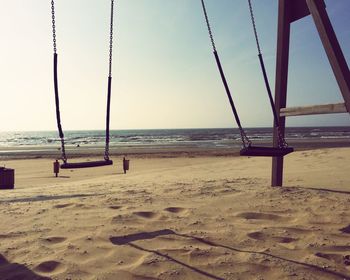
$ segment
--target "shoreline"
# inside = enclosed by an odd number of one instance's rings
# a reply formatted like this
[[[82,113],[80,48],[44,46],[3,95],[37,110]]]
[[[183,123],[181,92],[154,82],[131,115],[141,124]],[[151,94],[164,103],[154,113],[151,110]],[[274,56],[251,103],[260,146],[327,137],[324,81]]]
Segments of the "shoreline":
[[[185,143],[180,145],[176,144],[126,145],[119,146],[113,145],[110,146],[110,157],[129,156],[140,158],[147,157],[157,158],[168,157],[184,157],[219,156],[238,156],[240,151],[239,142],[235,141],[225,144],[216,145],[213,143],[202,143],[201,145],[190,143]],[[54,146],[35,145],[31,146],[22,146],[0,147],[0,160],[28,159],[43,158],[60,158],[60,150],[59,146]],[[350,140],[345,138],[343,139],[302,139],[289,141],[289,146],[294,147],[296,151],[301,151],[328,148],[333,148],[350,147]],[[69,158],[98,157],[104,154],[104,146],[100,145],[82,145],[78,147],[70,145],[66,145],[66,152]],[[265,141],[258,141],[252,144],[259,146],[270,146],[272,143]]]

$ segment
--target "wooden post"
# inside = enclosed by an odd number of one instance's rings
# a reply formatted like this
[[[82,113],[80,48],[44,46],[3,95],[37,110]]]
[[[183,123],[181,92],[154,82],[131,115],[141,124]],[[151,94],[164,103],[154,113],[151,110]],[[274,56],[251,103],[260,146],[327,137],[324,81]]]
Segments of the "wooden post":
[[[276,67],[275,96],[275,106],[277,114],[279,117],[279,126],[280,132],[284,137],[285,123],[285,117],[280,117],[280,109],[286,107],[287,86],[288,74],[289,52],[290,29],[291,17],[291,2],[288,0],[279,0],[278,15],[278,25],[277,44]],[[283,178],[283,157],[273,157],[272,162],[272,173],[271,186],[282,186]],[[279,137],[275,122],[274,124],[273,143],[274,147],[278,147],[278,141]]]

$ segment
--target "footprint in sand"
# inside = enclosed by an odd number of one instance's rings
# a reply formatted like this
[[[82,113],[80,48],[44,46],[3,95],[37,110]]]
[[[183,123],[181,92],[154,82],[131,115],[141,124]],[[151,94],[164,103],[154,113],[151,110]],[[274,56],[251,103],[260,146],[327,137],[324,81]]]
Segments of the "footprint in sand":
[[[55,236],[51,237],[48,237],[43,239],[44,242],[51,244],[56,244],[64,242],[67,238],[63,237],[60,237]]]
[[[35,267],[34,270],[37,272],[47,274],[56,274],[64,272],[66,268],[62,263],[55,261],[44,261]]]
[[[57,209],[64,208],[74,205],[73,204],[73,203],[68,203],[64,204],[58,204],[53,206],[53,208],[59,208]]]
[[[169,207],[167,208],[166,208],[163,210],[171,213],[180,214],[186,214],[188,213],[188,209],[180,207]]]
[[[113,205],[108,207],[111,209],[117,210],[122,208],[122,206],[117,205]]]
[[[159,215],[159,214],[149,211],[142,211],[138,212],[134,212],[133,214],[139,217],[147,219],[153,219],[158,217]]]
[[[287,219],[283,217],[278,215],[265,213],[249,212],[245,212],[238,214],[237,217],[244,218],[248,220],[280,220]]]
[[[270,240],[279,243],[289,243],[299,240],[294,238],[289,237],[277,236],[271,236],[262,232],[258,231],[259,232],[254,232],[247,234],[247,236],[253,239],[261,241],[266,241]]]

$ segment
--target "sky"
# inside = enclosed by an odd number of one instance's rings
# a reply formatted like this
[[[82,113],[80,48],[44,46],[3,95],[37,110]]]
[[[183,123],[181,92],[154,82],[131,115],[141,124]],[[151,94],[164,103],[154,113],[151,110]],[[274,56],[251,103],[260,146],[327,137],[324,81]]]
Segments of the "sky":
[[[196,128],[236,127],[228,101],[214,60],[201,6],[200,0],[115,0],[115,9],[111,115],[111,129]],[[0,0],[0,39],[0,131],[22,131],[55,130],[56,126],[53,84],[53,56],[51,20],[51,0]],[[56,0],[57,50],[59,57],[59,85],[62,125],[64,130],[79,130],[104,129],[107,87],[110,0]],[[206,0],[208,12],[217,47],[243,127],[267,127],[272,125],[272,115],[259,65],[254,37],[249,15],[247,0]],[[297,106],[344,102],[313,22],[310,16],[292,24],[287,106]],[[257,27],[271,85],[274,90],[275,62],[277,30],[277,0],[253,0]],[[350,63],[350,0],[327,0],[327,10],[348,64]],[[292,117],[287,119],[287,126],[350,125],[349,113],[331,115]]]

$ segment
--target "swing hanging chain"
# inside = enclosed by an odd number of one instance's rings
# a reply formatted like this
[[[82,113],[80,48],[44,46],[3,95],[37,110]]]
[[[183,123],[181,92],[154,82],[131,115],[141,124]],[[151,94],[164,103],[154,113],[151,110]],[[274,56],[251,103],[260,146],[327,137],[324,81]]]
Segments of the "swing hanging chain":
[[[254,32],[254,34],[255,38],[258,51],[259,56],[260,55],[262,54],[259,40],[256,26],[255,19],[255,18],[252,5],[251,0],[248,0],[248,3],[250,12],[251,20]]]
[[[216,49],[216,47],[215,42],[213,36],[210,24],[207,12],[204,0],[201,0],[203,10],[207,26],[208,31],[209,33],[209,35],[213,49],[214,52],[218,51]]]
[[[240,125],[239,128],[242,144],[243,142],[243,147],[246,148],[251,146],[252,144],[252,143],[246,134],[244,130]]]
[[[56,39],[56,30],[55,13],[55,5],[54,0],[51,1],[51,6],[52,22],[52,28],[53,42],[53,46],[54,54],[58,53],[57,52]]]
[[[269,96],[272,109],[272,110],[274,114],[274,121],[275,123],[278,136],[278,147],[281,148],[286,148],[289,146],[288,145],[280,129],[279,124],[278,118],[276,110],[271,93],[270,87],[268,82],[265,68],[261,50],[258,34],[255,19],[254,13],[251,0],[248,0],[250,15],[254,33],[255,40],[262,69],[264,76],[265,82]]]
[[[114,18],[114,0],[111,0],[111,7],[110,22],[110,26],[109,47],[109,65],[108,82],[108,86],[107,107],[106,128],[105,150],[104,157],[105,161],[109,160],[110,155],[109,152],[109,144],[110,140],[109,129],[110,115],[109,117],[110,107],[110,102],[112,75],[112,64],[113,44],[113,30],[114,22],[113,24]]]
[[[61,145],[61,158],[65,164],[67,162],[67,158],[65,148],[65,143],[64,136],[61,124],[59,105],[58,87],[57,76],[57,49],[56,32],[56,28],[55,9],[55,5],[54,0],[51,0],[51,5],[52,25],[52,31],[54,58],[54,72],[55,72],[54,76],[55,82],[55,97],[56,109],[57,123]]]
[[[111,7],[110,24],[110,34],[109,51],[109,77],[113,76],[112,75],[112,60],[113,42],[113,29],[114,11],[114,0],[111,0]]]
[[[204,0],[201,0],[202,7],[205,18],[206,23],[214,54],[221,77],[228,96],[235,119],[239,130],[242,143],[245,148],[251,146],[251,142],[245,132],[241,125],[238,114],[234,105],[231,95],[221,64],[217,51],[209,19],[207,12],[206,6]]]
[[[278,137],[278,147],[281,148],[287,148],[288,146],[288,145],[283,135],[282,134],[282,133],[279,126],[277,126],[276,129],[277,129]]]

